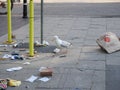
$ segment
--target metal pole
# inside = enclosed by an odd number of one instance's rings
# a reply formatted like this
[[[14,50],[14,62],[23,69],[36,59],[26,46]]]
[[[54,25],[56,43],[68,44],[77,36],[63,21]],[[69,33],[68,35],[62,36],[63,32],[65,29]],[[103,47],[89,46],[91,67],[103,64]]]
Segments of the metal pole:
[[[8,41],[6,42],[11,43],[12,43],[12,33],[11,29],[12,31],[11,18],[11,4],[10,0],[7,0],[8,6],[7,5],[7,10],[8,14],[7,12],[8,25]]]
[[[33,0],[30,0],[29,5],[30,14],[29,18],[30,16],[29,23],[29,53],[32,58],[34,55],[34,5]]]
[[[27,13],[27,0],[23,0],[23,18],[28,18]]]
[[[43,0],[41,0],[41,44],[43,44]]]

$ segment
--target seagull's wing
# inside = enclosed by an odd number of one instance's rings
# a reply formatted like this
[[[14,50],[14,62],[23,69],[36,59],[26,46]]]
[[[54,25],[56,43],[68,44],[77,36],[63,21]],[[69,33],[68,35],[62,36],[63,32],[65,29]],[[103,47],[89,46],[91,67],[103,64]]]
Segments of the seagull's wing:
[[[66,47],[72,46],[71,45],[71,43],[66,41],[62,41],[61,46]]]

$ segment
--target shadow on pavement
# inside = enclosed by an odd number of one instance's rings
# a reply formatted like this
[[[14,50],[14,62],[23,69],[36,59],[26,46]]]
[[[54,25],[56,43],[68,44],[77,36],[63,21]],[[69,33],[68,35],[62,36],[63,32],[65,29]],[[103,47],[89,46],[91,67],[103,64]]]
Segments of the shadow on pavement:
[[[28,19],[23,19],[22,16],[13,16],[12,19],[12,30],[15,30],[27,24],[28,24]],[[7,15],[0,15],[0,33],[1,31],[0,36],[7,34],[8,29],[7,26],[8,25],[7,22]]]

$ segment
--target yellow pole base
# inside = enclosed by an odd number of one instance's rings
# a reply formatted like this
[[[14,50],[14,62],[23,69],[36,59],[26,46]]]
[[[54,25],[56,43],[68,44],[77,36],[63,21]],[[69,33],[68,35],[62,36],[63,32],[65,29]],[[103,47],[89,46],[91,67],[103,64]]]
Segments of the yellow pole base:
[[[3,44],[13,44],[17,41],[10,41],[12,42],[8,41],[4,41],[6,42],[3,42]]]
[[[30,57],[34,57],[34,55],[29,55],[31,54],[27,55]]]

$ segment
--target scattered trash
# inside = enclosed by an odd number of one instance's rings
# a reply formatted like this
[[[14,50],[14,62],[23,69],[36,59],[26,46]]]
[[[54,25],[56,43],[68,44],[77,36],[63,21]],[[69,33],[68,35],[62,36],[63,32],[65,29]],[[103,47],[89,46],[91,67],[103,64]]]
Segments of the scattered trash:
[[[19,60],[24,60],[24,57],[19,55],[18,53],[12,53],[12,55],[6,54],[1,58],[5,59],[10,58],[12,60],[18,59]]]
[[[2,57],[6,59],[8,58],[11,58],[12,55],[6,54]]]
[[[40,70],[40,76],[43,77],[48,76],[52,76],[53,71],[51,70],[53,69],[46,67],[48,68],[43,67],[41,68],[40,68],[39,72]]]
[[[59,53],[60,51],[60,49],[56,48],[55,48],[53,52],[54,53]]]
[[[10,72],[13,71],[17,71],[22,69],[24,67],[14,67],[12,68],[7,69],[5,70]]]
[[[18,43],[13,44],[13,48],[15,48],[23,46],[24,42],[23,41]]]
[[[61,55],[58,57],[62,58],[67,56],[66,55]]]
[[[54,54],[53,57],[58,56],[59,56],[59,58],[67,57],[67,52],[69,51],[65,48],[60,49],[60,52]]]
[[[110,53],[120,50],[120,43],[119,38],[116,36],[117,35],[111,32],[106,32],[106,33],[102,35],[99,39],[96,40],[97,44],[103,49],[109,53]]]
[[[9,45],[0,45],[0,47],[7,47]]]
[[[40,46],[49,46],[50,45],[47,41],[43,40],[43,44],[42,45],[39,41],[35,41],[35,46],[39,47]]]
[[[40,46],[42,44],[38,41],[35,41],[35,46]]]
[[[13,48],[17,48],[18,47],[18,43],[14,43],[16,44],[13,44]]]
[[[43,45],[48,46],[50,45],[47,41],[43,40]]]
[[[22,56],[14,55],[12,57],[11,55],[11,60],[24,60],[24,58]]]
[[[11,59],[12,60],[24,60],[24,57],[19,55],[20,54],[16,51],[15,51],[13,52],[12,52],[11,56],[12,54]]]
[[[31,77],[26,80],[27,81],[32,83],[39,77],[32,75]]]
[[[45,77],[41,78],[38,80],[45,82],[49,81],[51,78]]]
[[[30,63],[30,62],[26,62],[22,64],[29,65]]]
[[[5,79],[0,79],[0,90],[6,90],[7,88],[7,82],[9,82]]]
[[[8,81],[8,86],[14,87],[19,86],[21,85],[21,81],[11,79],[7,79]]]
[[[61,48],[59,47],[65,47],[67,48],[73,45],[71,43],[60,39],[58,36],[54,36],[55,40],[56,45],[57,43],[57,47]]]

